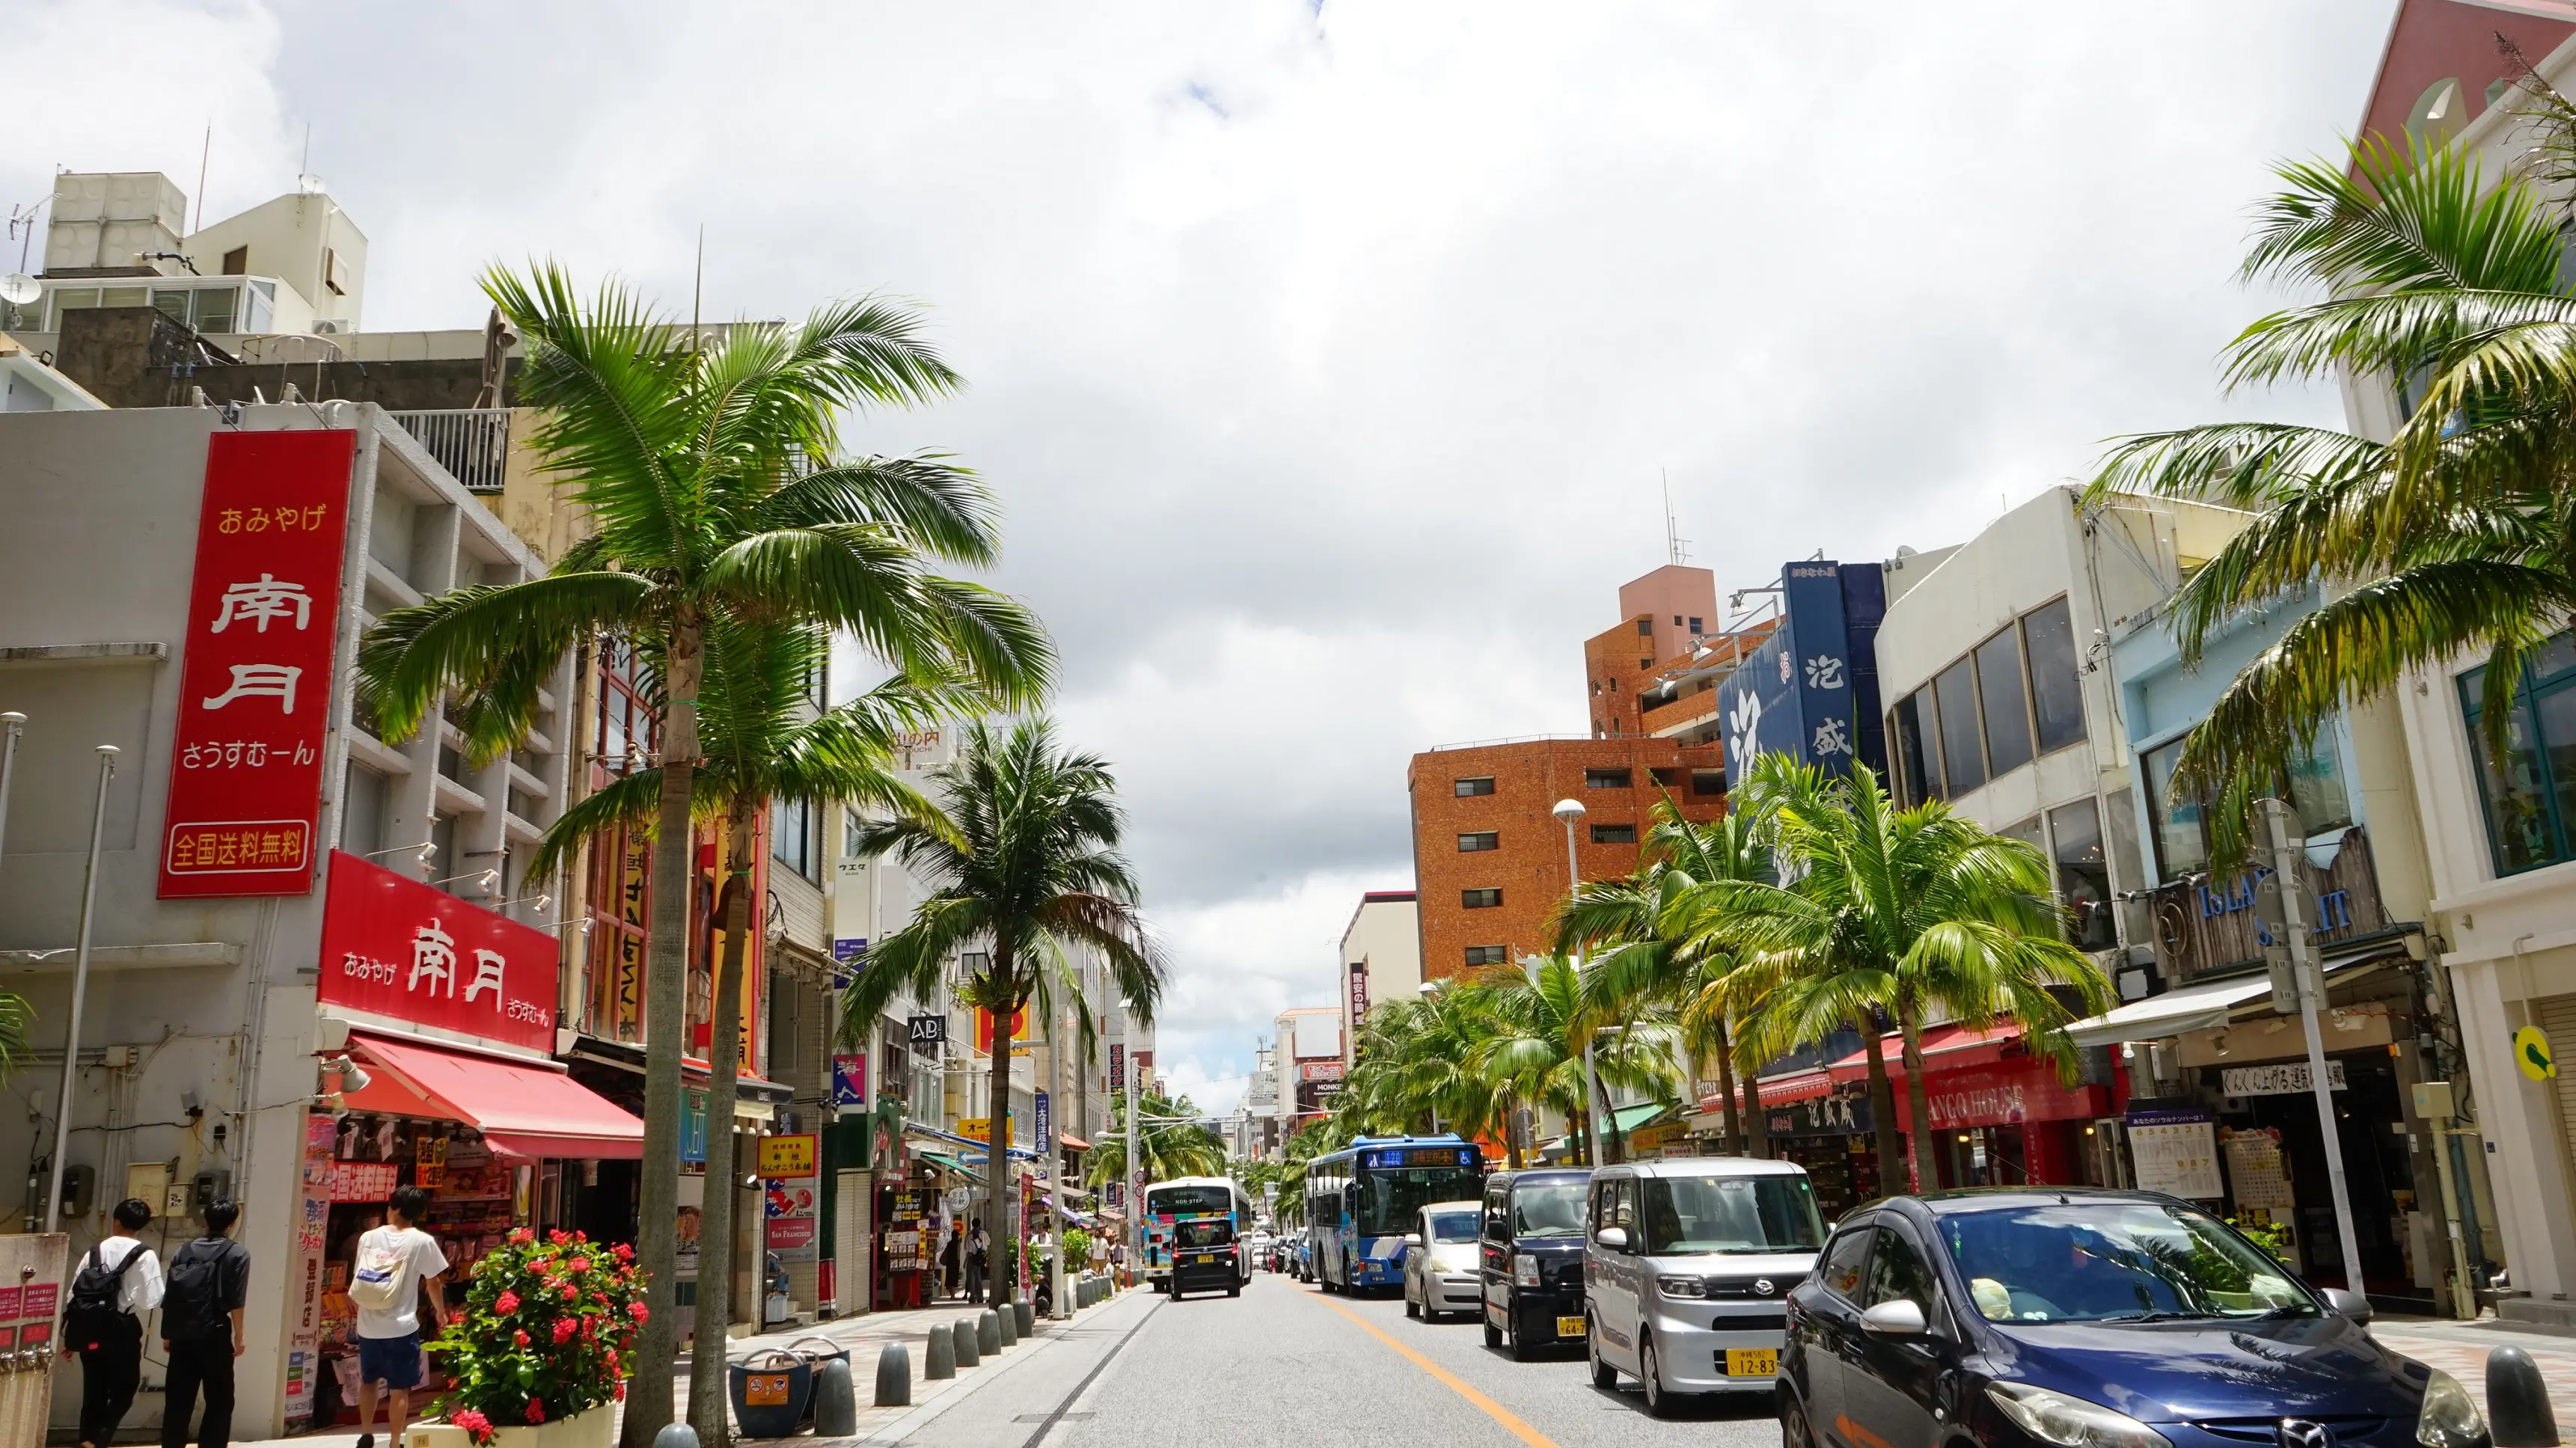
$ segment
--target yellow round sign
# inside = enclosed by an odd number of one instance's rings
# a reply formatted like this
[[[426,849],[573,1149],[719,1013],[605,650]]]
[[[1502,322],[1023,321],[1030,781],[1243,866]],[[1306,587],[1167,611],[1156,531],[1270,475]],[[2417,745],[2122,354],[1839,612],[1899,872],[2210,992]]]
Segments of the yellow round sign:
[[[2516,1062],[2523,1074],[2535,1081],[2553,1080],[2559,1072],[2548,1036],[2538,1026],[2526,1026],[2517,1031],[2513,1038],[2513,1050]]]

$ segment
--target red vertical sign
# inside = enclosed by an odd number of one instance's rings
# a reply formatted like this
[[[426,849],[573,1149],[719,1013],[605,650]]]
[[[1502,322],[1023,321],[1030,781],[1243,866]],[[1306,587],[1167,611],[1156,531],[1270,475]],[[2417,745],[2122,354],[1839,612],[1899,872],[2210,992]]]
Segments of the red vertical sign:
[[[215,432],[211,436],[186,629],[158,890],[161,898],[297,895],[311,890],[327,721],[333,700],[333,659],[355,435],[347,429],[283,432]]]

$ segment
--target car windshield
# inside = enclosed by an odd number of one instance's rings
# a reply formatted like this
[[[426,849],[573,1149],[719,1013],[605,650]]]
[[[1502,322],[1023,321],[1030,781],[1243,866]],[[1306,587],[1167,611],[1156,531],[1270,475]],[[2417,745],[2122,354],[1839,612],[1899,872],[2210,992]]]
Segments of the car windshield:
[[[1429,1214],[1430,1242],[1437,1244],[1471,1243],[1477,1239],[1479,1224],[1478,1214],[1470,1211],[1449,1211]]]
[[[1514,1235],[1522,1238],[1581,1235],[1588,1185],[1578,1180],[1529,1184],[1516,1188],[1512,1194]]]
[[[1644,1250],[1651,1255],[1752,1254],[1815,1251],[1824,1234],[1807,1180],[1802,1174],[1734,1177],[1648,1177],[1639,1181]]]
[[[1980,1315],[1994,1322],[2104,1321],[2318,1315],[2317,1303],[2280,1264],[2201,1211],[2165,1203],[2093,1201],[1953,1214],[1941,1219],[1942,1234]]]
[[[1222,1220],[1203,1220],[1179,1223],[1174,1234],[1179,1245],[1188,1248],[1204,1248],[1226,1245],[1233,1239],[1230,1225]]]

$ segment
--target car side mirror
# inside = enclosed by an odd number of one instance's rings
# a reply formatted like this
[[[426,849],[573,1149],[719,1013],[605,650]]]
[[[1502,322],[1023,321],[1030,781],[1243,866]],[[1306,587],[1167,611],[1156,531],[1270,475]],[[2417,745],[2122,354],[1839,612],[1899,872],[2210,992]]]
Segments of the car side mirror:
[[[2323,1288],[2323,1295],[2329,1308],[2357,1324],[2367,1326],[2373,1319],[2373,1310],[2366,1296],[2343,1289]]]
[[[1425,1241],[1419,1233],[1407,1233],[1402,1240],[1406,1248],[1420,1248]]]
[[[1868,1307],[1860,1316],[1860,1327],[1871,1336],[1895,1339],[1919,1338],[1927,1333],[1927,1321],[1922,1306],[1910,1300],[1894,1299]]]
[[[1605,1250],[1625,1253],[1628,1249],[1628,1236],[1624,1229],[1616,1227],[1607,1227],[1599,1230],[1595,1235],[1595,1242]]]

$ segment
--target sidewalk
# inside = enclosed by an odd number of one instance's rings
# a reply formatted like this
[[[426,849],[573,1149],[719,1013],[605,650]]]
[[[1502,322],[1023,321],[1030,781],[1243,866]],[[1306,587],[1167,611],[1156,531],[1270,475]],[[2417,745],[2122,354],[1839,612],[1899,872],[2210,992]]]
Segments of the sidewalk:
[[[1142,1293],[1132,1288],[1060,1324],[1040,1319],[1033,1334],[997,1356],[987,1354],[976,1368],[959,1367],[955,1378],[934,1382],[925,1378],[928,1334],[933,1325],[944,1329],[961,1319],[972,1321],[983,1309],[957,1301],[926,1308],[879,1312],[731,1339],[727,1354],[736,1360],[761,1349],[782,1349],[802,1338],[823,1338],[847,1349],[858,1406],[856,1439],[737,1440],[742,1444],[779,1443],[813,1444],[863,1442],[935,1405],[943,1412],[955,1396],[990,1382],[1003,1370],[1047,1347],[1067,1327]],[[884,1345],[893,1340],[905,1344],[912,1376],[911,1405],[888,1408],[873,1407],[877,1363]],[[234,1439],[233,1448],[356,1448],[356,1429],[336,1429],[288,1438],[264,1440]],[[676,1408],[685,1421],[690,1387],[690,1366],[685,1358],[674,1368]],[[379,1448],[397,1448],[379,1433]]]
[[[2380,1317],[2370,1326],[2371,1335],[2385,1346],[2450,1374],[2459,1381],[2485,1413],[2487,1407],[2485,1383],[2487,1353],[2495,1347],[2520,1347],[2530,1354],[2547,1384],[2554,1413],[2563,1432],[2576,1427],[2576,1341],[2556,1335],[2437,1319]]]

